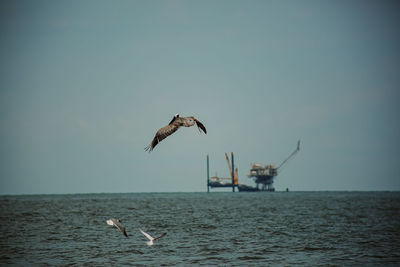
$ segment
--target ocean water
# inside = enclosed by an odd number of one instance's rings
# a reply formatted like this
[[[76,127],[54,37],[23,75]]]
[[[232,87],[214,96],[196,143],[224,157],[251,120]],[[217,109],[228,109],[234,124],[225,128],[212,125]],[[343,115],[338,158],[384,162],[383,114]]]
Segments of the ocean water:
[[[208,193],[151,193],[52,195],[0,196],[0,265],[33,266],[59,265],[116,266],[132,265],[145,266],[203,265],[212,266],[313,266],[317,265],[330,266],[400,266],[400,192],[299,192],[247,193],[213,192]],[[166,231],[166,236],[151,246],[146,245],[146,238],[139,232],[138,227],[156,236]],[[120,218],[129,236],[125,238],[119,230],[106,224],[108,218]]]

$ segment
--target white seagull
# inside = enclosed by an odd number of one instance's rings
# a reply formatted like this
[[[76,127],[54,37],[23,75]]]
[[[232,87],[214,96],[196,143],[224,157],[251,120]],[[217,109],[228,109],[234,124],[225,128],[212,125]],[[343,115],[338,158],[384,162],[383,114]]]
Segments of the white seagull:
[[[155,136],[152,141],[150,145],[145,148],[146,151],[152,151],[157,144],[167,137],[175,132],[182,126],[186,127],[190,127],[196,124],[201,133],[201,129],[205,134],[207,133],[206,129],[202,123],[199,120],[192,116],[188,117],[179,117],[179,114],[176,114],[168,125],[161,128],[156,132]]]
[[[154,244],[154,240],[155,241],[165,236],[167,234],[165,233],[164,233],[159,236],[155,238],[154,238],[149,234],[145,232],[140,229],[139,229],[141,233],[149,239],[149,240],[150,241],[146,242],[148,246],[150,246]]]
[[[114,226],[120,230],[125,237],[129,237],[128,236],[126,232],[125,227],[122,225],[120,220],[116,219],[112,219],[114,218],[110,219],[106,221],[108,225],[113,226]]]

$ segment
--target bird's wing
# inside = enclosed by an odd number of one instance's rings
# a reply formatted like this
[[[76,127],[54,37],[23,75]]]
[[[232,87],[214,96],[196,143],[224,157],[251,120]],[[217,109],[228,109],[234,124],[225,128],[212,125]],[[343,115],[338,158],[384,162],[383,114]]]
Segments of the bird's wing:
[[[172,123],[158,130],[150,145],[145,148],[146,151],[152,151],[157,144],[167,137],[172,134],[179,129],[180,126],[174,123]]]
[[[124,236],[128,237],[127,233],[126,232],[125,228],[120,222],[116,221],[114,221],[114,225],[122,232]]]
[[[154,237],[154,241],[159,239],[165,236],[167,234],[165,233],[164,233],[159,236],[155,238]]]
[[[198,128],[202,130],[203,130],[204,133],[207,134],[206,128],[205,127],[198,119],[194,118],[195,121]]]
[[[142,234],[147,237],[150,241],[154,240],[154,238],[152,236],[145,232],[140,229],[139,229]]]
[[[176,119],[177,117],[175,115],[168,125],[172,124]]]

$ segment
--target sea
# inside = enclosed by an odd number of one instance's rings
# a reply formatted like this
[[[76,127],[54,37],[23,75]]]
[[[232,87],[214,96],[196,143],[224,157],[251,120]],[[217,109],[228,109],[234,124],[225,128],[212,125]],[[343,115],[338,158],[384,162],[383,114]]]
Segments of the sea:
[[[237,192],[213,192],[207,193],[155,193],[27,195],[0,196],[0,266],[7,266],[178,266],[389,266],[400,266],[400,192],[255,192],[251,193]],[[112,218],[120,219],[128,235],[127,239],[117,228],[107,225],[106,220]],[[154,236],[166,233],[164,237],[157,240],[153,246],[148,246],[146,237],[140,233],[139,228]]]

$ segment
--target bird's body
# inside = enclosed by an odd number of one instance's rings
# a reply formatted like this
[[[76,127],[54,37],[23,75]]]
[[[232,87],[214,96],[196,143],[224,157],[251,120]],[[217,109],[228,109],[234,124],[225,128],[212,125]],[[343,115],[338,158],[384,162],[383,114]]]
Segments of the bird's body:
[[[157,144],[167,137],[175,132],[182,126],[186,127],[190,127],[196,124],[200,132],[200,128],[205,134],[207,133],[206,129],[202,123],[194,117],[193,116],[187,117],[179,117],[179,114],[176,114],[168,125],[163,127],[158,130],[150,145],[145,148],[146,151],[152,151]]]
[[[164,233],[159,236],[155,238],[154,238],[149,234],[145,232],[140,229],[139,229],[141,233],[149,239],[149,240],[150,241],[146,242],[148,246],[150,246],[154,244],[154,240],[155,241],[165,236],[167,234],[165,233]]]
[[[127,237],[129,236],[127,234],[125,228],[121,223],[120,220],[116,219],[110,219],[106,221],[108,225],[113,226],[114,226],[121,231],[124,236]]]

